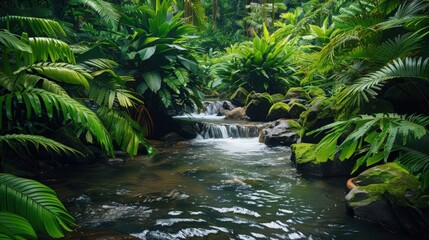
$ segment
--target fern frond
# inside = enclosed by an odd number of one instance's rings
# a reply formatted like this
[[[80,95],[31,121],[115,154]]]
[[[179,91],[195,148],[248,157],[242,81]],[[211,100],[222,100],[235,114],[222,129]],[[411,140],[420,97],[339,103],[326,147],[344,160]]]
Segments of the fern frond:
[[[8,134],[4,135],[0,135],[0,141],[5,143],[11,148],[16,151],[16,143],[26,146],[30,142],[37,150],[40,147],[42,147],[48,151],[52,151],[58,153],[64,153],[68,155],[71,154],[78,155],[78,154],[82,155],[81,153],[71,148],[51,139],[47,138],[43,136],[24,134]]]
[[[111,108],[113,107],[114,103],[118,104],[118,105],[126,108],[135,106],[136,104],[143,103],[139,98],[135,96],[135,92],[125,89],[124,84],[118,83],[118,78],[109,77],[107,78],[95,78],[91,83],[91,87],[89,90],[89,97],[94,100],[97,104]]]
[[[11,31],[10,26],[16,23],[22,29],[26,32],[30,31],[39,36],[48,36],[52,37],[65,36],[64,30],[58,22],[53,20],[41,18],[21,16],[5,16],[0,18],[0,24],[1,28]]]
[[[104,107],[100,107],[97,112],[97,114],[100,118],[122,150],[126,152],[131,156],[135,156],[137,154],[139,143],[146,140],[144,131],[136,121],[135,121],[127,114],[117,110]]]
[[[32,50],[30,46],[26,43],[22,41],[13,34],[6,30],[0,30],[0,43],[4,45],[7,48],[14,50],[18,50],[23,52],[32,53]]]
[[[37,236],[31,224],[24,218],[18,215],[8,212],[4,211],[0,211],[0,239],[5,240],[18,240],[33,239],[37,239]]]
[[[393,16],[389,17],[389,19],[381,23],[380,24],[380,29],[385,30],[391,28],[399,27],[414,19],[419,16],[418,14],[422,12],[429,7],[429,5],[426,1],[415,0],[411,1],[407,1],[399,6],[396,12]]]
[[[56,195],[55,191],[40,183],[29,179],[19,178],[9,174],[1,173],[0,176],[0,210],[14,213],[27,219],[32,225],[36,231],[46,233],[55,238],[64,237],[64,231],[72,231],[72,229],[75,225],[73,217],[67,213],[67,211]]]
[[[114,26],[118,23],[121,16],[119,11],[118,10],[115,6],[115,5],[109,2],[101,0],[74,0],[75,2],[86,6],[90,8],[96,12],[100,15],[101,19],[107,23],[113,24]]]
[[[429,82],[429,58],[424,59],[420,57],[421,58],[406,58],[403,60],[399,58],[388,64],[379,70],[369,74],[357,80],[356,83],[348,87],[341,92],[338,97],[340,103],[343,103],[347,105],[358,105],[368,101],[376,96],[377,96],[377,91],[381,89],[382,85],[388,80],[400,78],[417,79]]]
[[[29,43],[32,49],[32,54],[28,54],[28,58],[31,60],[27,63],[31,64],[37,61],[45,62],[49,61],[52,62],[56,62],[59,60],[63,60],[63,62],[67,62],[72,64],[76,63],[74,55],[68,44],[60,40],[52,38],[42,37],[36,37],[32,38],[29,38]]]
[[[54,113],[61,114],[64,120],[72,120],[76,127],[80,127],[92,133],[104,149],[109,155],[113,155],[114,151],[109,133],[95,113],[86,107],[70,97],[58,95],[54,93],[41,89],[34,88],[21,92],[15,92],[0,96],[0,108],[1,112],[4,112],[8,121],[14,121],[14,117],[17,109],[13,107],[13,102],[15,98],[20,104],[24,104],[26,109],[27,119],[30,119],[32,116],[41,117],[45,112],[49,119],[52,119]],[[2,122],[4,114],[0,114],[0,125]]]
[[[45,63],[39,63],[28,66],[20,69],[15,72],[15,74],[19,74],[24,70],[30,74],[34,74],[36,73],[42,75],[42,76],[56,81],[61,82],[72,84],[82,85],[87,89],[89,89],[89,84],[88,80],[94,79],[87,71],[87,70],[78,65],[74,65],[65,63]]]

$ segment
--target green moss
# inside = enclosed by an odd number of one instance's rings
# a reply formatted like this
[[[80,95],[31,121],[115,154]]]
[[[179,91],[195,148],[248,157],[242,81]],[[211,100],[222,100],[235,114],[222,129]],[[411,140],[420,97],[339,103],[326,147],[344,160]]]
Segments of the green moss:
[[[297,165],[312,162],[316,164],[320,164],[316,161],[315,149],[316,151],[316,144],[302,143],[298,143],[296,144],[292,144],[291,147],[291,151],[293,155]]]
[[[321,127],[334,121],[333,111],[331,108],[332,101],[325,97],[315,97],[311,102],[307,110],[301,113],[300,117],[303,127],[308,131],[310,131]]]
[[[427,202],[423,201],[419,190],[419,183],[417,179],[405,169],[395,163],[388,163],[376,166],[365,171],[355,178],[355,182],[358,186],[358,192],[366,192],[360,198],[356,193],[351,200],[351,206],[364,206],[378,200],[387,200],[391,203],[400,206],[410,206],[427,207]]]
[[[307,108],[302,104],[297,102],[293,102],[295,103],[290,104],[289,115],[291,118],[299,118],[301,113],[307,110]]]
[[[276,120],[282,118],[288,118],[289,116],[289,114],[288,113],[290,108],[288,104],[282,102],[278,102],[271,106],[271,108],[270,108],[267,116],[267,120],[271,121],[272,120]]]
[[[235,106],[244,106],[246,105],[246,101],[247,97],[249,94],[249,92],[245,89],[241,87],[240,87],[231,95],[230,100]]]
[[[286,94],[285,99],[292,99],[296,98],[298,99],[309,100],[311,99],[309,95],[303,88],[299,87],[291,87]]]
[[[271,95],[271,97],[274,103],[276,103],[280,102],[285,99],[285,96],[282,94],[279,93]]]
[[[273,101],[271,97],[268,93],[257,93],[253,92],[248,95],[246,102],[247,102],[246,109],[246,114],[251,120],[258,121],[263,121],[265,120],[270,108],[273,104]]]
[[[311,98],[319,97],[322,96],[326,96],[326,95],[325,91],[321,88],[317,87],[313,87],[309,89],[308,88],[307,92]]]

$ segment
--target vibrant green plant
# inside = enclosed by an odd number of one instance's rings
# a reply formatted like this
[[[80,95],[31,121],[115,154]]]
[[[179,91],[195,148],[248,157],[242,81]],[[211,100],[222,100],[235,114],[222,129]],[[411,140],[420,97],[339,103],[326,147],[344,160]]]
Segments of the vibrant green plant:
[[[298,84],[298,80],[292,75],[295,71],[292,62],[292,57],[295,52],[294,47],[289,44],[289,39],[287,38],[277,41],[274,35],[270,35],[266,27],[264,27],[264,33],[262,37],[255,36],[253,41],[236,44],[227,49],[227,54],[219,62],[215,67],[218,75],[222,78],[225,84],[235,89],[240,86],[250,91],[276,93],[280,93],[284,94],[290,86],[294,86]]]
[[[37,239],[36,232],[47,234],[54,238],[59,238],[64,237],[65,232],[72,231],[76,221],[69,214],[52,189],[36,181],[17,177],[9,174],[0,173],[0,239]]]
[[[428,135],[429,117],[418,115],[376,114],[374,115],[363,115],[344,121],[338,121],[308,133],[311,134],[325,131],[329,132],[318,144],[316,148],[316,159],[321,162],[334,159],[335,155],[339,153],[339,159],[342,160],[358,157],[353,172],[357,170],[362,166],[370,166],[378,163],[382,161],[385,162],[393,160],[391,157],[393,152],[399,152],[402,156],[402,162],[407,162],[407,167],[414,169],[423,164],[427,164],[428,155],[418,160],[418,153],[414,154],[411,150],[409,142],[414,142]],[[429,175],[425,169],[423,176],[423,187],[426,187],[429,180]],[[416,158],[414,162],[411,159],[413,154]]]

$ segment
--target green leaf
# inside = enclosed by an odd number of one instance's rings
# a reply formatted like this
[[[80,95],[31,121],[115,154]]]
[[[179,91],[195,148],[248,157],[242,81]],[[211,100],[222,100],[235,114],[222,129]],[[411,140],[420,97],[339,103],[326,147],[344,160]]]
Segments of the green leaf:
[[[5,240],[12,240],[19,239],[17,240],[33,239],[37,239],[37,236],[33,228],[29,222],[24,218],[18,215],[12,213],[0,211],[0,239]]]
[[[23,52],[32,53],[32,50],[30,46],[24,42],[22,41],[11,33],[6,30],[0,30],[0,43],[4,45],[5,47],[10,49],[13,50],[18,50]]]
[[[0,202],[0,209],[6,211],[17,214],[25,218],[31,223],[35,230],[48,234],[52,237],[57,238],[64,237],[64,231],[72,231],[72,229],[75,225],[73,217],[67,213],[67,211],[63,205],[58,199],[54,191],[41,183],[29,179],[19,178],[9,174],[1,173],[0,176],[0,196],[2,200]]]
[[[160,73],[157,71],[149,71],[151,72],[146,72],[142,74],[143,77],[147,85],[152,92],[156,93],[161,87],[162,79]]]
[[[148,59],[152,56],[153,56],[156,51],[156,46],[151,46],[153,47],[148,47],[143,49],[139,51],[138,52],[140,56],[141,61],[144,61]]]

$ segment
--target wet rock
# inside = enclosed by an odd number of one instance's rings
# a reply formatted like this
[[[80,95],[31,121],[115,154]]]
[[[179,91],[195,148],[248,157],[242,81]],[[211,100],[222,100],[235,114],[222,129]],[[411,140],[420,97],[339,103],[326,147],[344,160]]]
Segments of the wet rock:
[[[302,173],[323,177],[342,176],[349,176],[352,170],[354,163],[353,161],[341,161],[337,158],[334,158],[334,160],[325,162],[320,162],[316,160],[316,144],[306,143],[299,143],[291,145],[291,150],[292,154],[291,157],[291,161],[295,163],[297,170]]]
[[[222,105],[223,109],[228,110],[230,111],[234,109],[236,107],[229,101],[223,101]]]
[[[246,111],[245,109],[241,107],[237,107],[230,111],[225,115],[225,119],[230,120],[241,120],[246,118]]]
[[[240,87],[231,95],[230,100],[234,105],[239,107],[243,107],[246,105],[246,101],[247,97],[249,94],[249,92],[245,89],[241,87]]]
[[[363,172],[353,180],[357,186],[346,195],[347,205],[356,216],[362,219],[378,223],[391,231],[398,232],[404,231],[424,239],[429,238],[429,219],[427,214],[428,206],[427,200],[423,198],[424,194],[419,189],[419,183],[417,179],[402,167],[395,163],[389,163],[373,167]]]
[[[177,133],[176,132],[172,132],[165,135],[161,138],[165,143],[167,145],[173,145],[180,141],[185,141],[185,139]]]
[[[277,102],[270,108],[266,118],[269,121],[278,120],[276,119],[285,118],[290,118],[289,113],[290,107],[288,104],[281,102]]]
[[[291,87],[286,94],[285,99],[286,101],[290,101],[292,99],[301,99],[307,101],[311,99],[307,92],[302,88],[300,87]]]
[[[295,143],[299,140],[300,136],[299,134],[301,127],[297,121],[291,120],[286,120],[282,119],[273,122],[268,125],[268,127],[262,130],[260,136],[259,141],[269,146],[289,146],[294,143]]]
[[[124,162],[125,160],[121,158],[109,158],[108,161],[108,163],[113,164],[119,164]]]
[[[299,118],[301,113],[307,110],[307,109],[303,104],[296,102],[292,102],[294,103],[290,104],[290,108],[288,112],[290,118],[297,119]]]
[[[270,108],[273,104],[271,97],[268,93],[258,93],[252,92],[252,94],[251,92],[247,98],[246,113],[246,114],[251,120],[256,121],[263,121],[265,120]]]
[[[67,240],[138,240],[139,238],[126,234],[118,232],[108,229],[103,229],[93,228],[95,229],[87,228],[82,228],[68,234],[64,239]]]
[[[178,134],[185,139],[194,139],[197,135],[197,131],[194,123],[190,122],[181,121],[180,123],[179,121],[179,128],[177,131]]]

